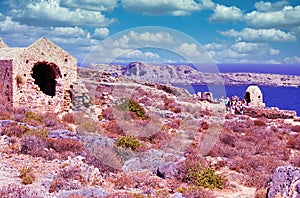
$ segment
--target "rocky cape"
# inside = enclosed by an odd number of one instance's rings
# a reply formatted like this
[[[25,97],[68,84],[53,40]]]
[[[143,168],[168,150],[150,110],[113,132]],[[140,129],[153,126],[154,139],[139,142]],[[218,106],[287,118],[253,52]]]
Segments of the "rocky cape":
[[[273,74],[257,73],[219,73],[218,71],[206,72],[205,73],[197,70],[189,66],[185,65],[180,65],[176,66],[172,65],[153,65],[145,63],[137,62],[133,62],[128,64],[128,66],[117,65],[99,64],[91,64],[91,68],[96,69],[103,72],[113,73],[117,75],[125,75],[149,82],[167,83],[176,84],[197,84],[202,85],[206,84],[227,85],[249,85],[272,86],[300,87],[300,76],[290,75]]]

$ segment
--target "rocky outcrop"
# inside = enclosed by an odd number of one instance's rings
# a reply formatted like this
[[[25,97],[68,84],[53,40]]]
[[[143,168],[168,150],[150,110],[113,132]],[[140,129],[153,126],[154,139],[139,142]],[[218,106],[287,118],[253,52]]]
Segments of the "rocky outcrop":
[[[172,66],[174,65],[152,65],[144,63],[137,62],[133,62],[126,67],[119,65],[99,65],[93,64],[91,67],[99,69],[98,70],[120,75],[125,75],[149,82],[153,82],[179,84],[207,84],[230,85],[252,85],[254,84],[262,86],[289,86],[296,87],[300,86],[300,76],[288,75],[273,74],[251,73],[204,73],[186,65]]]
[[[276,170],[273,176],[273,178],[271,186],[268,195],[269,198],[276,198],[280,197],[291,198],[296,198],[300,197],[300,168],[298,168],[290,166],[281,166],[276,169]]]

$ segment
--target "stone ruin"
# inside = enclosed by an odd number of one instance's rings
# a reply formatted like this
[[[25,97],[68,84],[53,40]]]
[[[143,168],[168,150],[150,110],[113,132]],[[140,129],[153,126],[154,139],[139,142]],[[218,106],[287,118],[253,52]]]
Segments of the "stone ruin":
[[[263,103],[263,96],[261,91],[259,87],[257,86],[251,85],[253,86],[249,86],[246,91],[245,94],[244,98],[250,107],[265,107],[265,103]]]
[[[37,110],[43,112],[51,111],[52,112],[59,112],[68,111],[72,104],[72,89],[77,77],[77,60],[65,51],[46,38],[42,38],[26,48],[9,48],[0,38],[0,97],[10,104],[14,107],[26,107],[32,110]]]

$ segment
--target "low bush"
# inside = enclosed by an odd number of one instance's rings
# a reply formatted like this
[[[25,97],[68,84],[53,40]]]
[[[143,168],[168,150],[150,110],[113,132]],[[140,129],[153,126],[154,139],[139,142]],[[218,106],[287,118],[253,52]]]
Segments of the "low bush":
[[[40,128],[42,129],[28,130],[22,135],[24,136],[29,135],[33,135],[39,138],[44,139],[48,137],[49,132],[50,131],[44,128]]]
[[[287,143],[286,145],[288,148],[297,149],[295,150],[300,150],[300,135],[295,136],[297,137],[291,137]]]
[[[255,127],[256,126],[266,126],[266,122],[265,121],[261,119],[256,119],[258,120],[254,120]]]
[[[209,190],[201,188],[190,188],[186,189],[182,188],[184,189],[178,189],[178,192],[182,193],[183,197],[188,198],[214,198],[217,196],[214,196],[213,192]]]
[[[101,115],[100,117],[110,121],[114,120],[114,118],[113,109],[110,107],[107,108],[102,110]]]
[[[57,115],[53,113],[48,112],[46,113],[41,116],[43,125],[46,127],[53,127],[51,128],[58,127],[64,127],[64,126],[59,119]]]
[[[6,135],[10,137],[16,136],[14,137],[20,137],[22,136],[30,130],[28,127],[23,126],[16,123],[12,123],[8,125],[3,127],[1,133],[2,135]]]
[[[129,111],[135,113],[136,116],[140,119],[147,119],[147,115],[146,117],[144,109],[140,106],[140,104],[139,103],[132,99],[127,98],[123,98],[122,97],[121,102],[118,106],[119,109],[123,111]]]
[[[88,164],[98,168],[104,177],[112,173],[117,173],[122,167],[122,163],[120,159],[112,152],[114,151],[110,151],[107,149],[99,148],[93,148],[94,151],[87,150],[85,158],[86,156],[85,162]]]
[[[172,135],[170,134],[166,131],[162,130],[158,130],[157,132],[152,135],[151,134],[148,138],[151,144],[153,144],[152,146],[157,149],[161,148],[163,146],[168,144],[168,142],[170,142],[172,138]]]
[[[210,168],[204,168],[199,164],[201,163],[196,163],[195,165],[188,167],[188,177],[187,179],[193,184],[199,187],[207,188],[212,189],[218,188],[222,189],[224,186],[224,177],[216,174],[215,170],[214,170]]]
[[[27,186],[24,186],[16,184],[9,184],[11,185],[2,186],[4,187],[0,188],[0,197],[7,198],[20,198],[18,197],[25,198],[43,198],[44,196],[38,192],[37,192],[35,188],[31,188]]]
[[[164,108],[167,110],[169,110],[175,113],[179,113],[181,112],[181,108],[180,105],[175,102],[174,99],[169,98],[165,98],[164,101]]]
[[[98,124],[97,122],[89,121],[88,122],[84,122],[80,123],[81,124],[77,127],[77,131],[82,132],[95,132],[99,131]]]
[[[300,132],[300,125],[294,125],[296,126],[292,126],[291,129],[292,131],[296,132]]]
[[[33,112],[29,112],[29,111],[25,113],[25,118],[24,116],[23,122],[24,122],[30,125],[34,126],[38,126],[42,124],[42,118],[40,116]]]
[[[61,177],[58,177],[54,179],[50,184],[49,191],[50,193],[59,192],[61,190],[67,190],[65,191],[75,190],[80,188],[80,185],[77,184],[73,182],[67,180]]]
[[[20,142],[21,152],[21,153],[26,154],[28,154],[34,156],[41,156],[39,151],[41,151],[45,149],[47,145],[41,138],[37,137],[34,135],[27,135],[23,137]]]
[[[110,121],[104,125],[105,130],[110,133],[114,134],[123,135],[125,134],[123,130],[117,123],[114,119],[113,121]]]
[[[68,114],[64,114],[62,117],[62,121],[73,124],[75,123],[74,116],[72,113],[66,113]]]
[[[142,146],[142,143],[136,138],[129,136],[125,136],[118,138],[116,142],[115,143],[116,146],[128,148],[134,151],[138,151],[137,150],[138,147]]]
[[[30,167],[24,167],[20,169],[19,170],[19,175],[20,173],[19,177],[21,178],[23,184],[28,185],[28,184],[32,184],[35,178],[35,177],[32,172],[32,168]]]
[[[74,154],[78,154],[82,153],[83,149],[83,143],[78,141],[74,139],[69,138],[59,139],[55,139],[49,138],[48,140],[47,138],[48,148],[53,148],[56,152],[60,153],[69,152],[73,152]]]

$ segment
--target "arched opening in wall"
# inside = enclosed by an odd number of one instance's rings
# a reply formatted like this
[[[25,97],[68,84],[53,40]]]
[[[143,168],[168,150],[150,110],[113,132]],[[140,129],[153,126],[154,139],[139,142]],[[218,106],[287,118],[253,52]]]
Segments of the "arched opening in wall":
[[[248,92],[246,92],[244,98],[247,103],[250,103],[251,102],[250,93]]]
[[[35,84],[37,84],[42,92],[47,95],[51,96],[55,96],[56,90],[56,79],[60,77],[61,77],[59,67],[52,63],[43,62],[39,62],[35,64],[32,70],[32,74],[31,75],[34,79]]]

